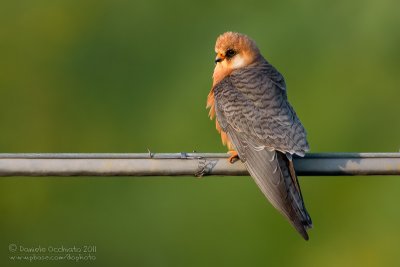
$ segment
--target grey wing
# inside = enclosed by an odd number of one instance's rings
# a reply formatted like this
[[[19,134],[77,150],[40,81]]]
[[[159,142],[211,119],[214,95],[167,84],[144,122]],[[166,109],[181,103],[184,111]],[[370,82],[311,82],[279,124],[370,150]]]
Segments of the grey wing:
[[[258,147],[262,146],[267,148],[298,155],[303,156],[309,149],[306,137],[306,132],[297,115],[287,99],[285,84],[283,76],[269,64],[266,62],[255,66],[251,66],[235,71],[228,77],[221,82],[214,92],[222,97],[228,93],[232,93],[232,91],[218,90],[222,87],[233,87],[235,92],[229,96],[231,101],[235,101],[225,112],[228,121],[230,121],[235,128],[239,129],[251,139],[250,142],[254,147]],[[238,113],[242,115],[240,120],[235,119]]]
[[[227,128],[227,133],[233,144],[239,153],[239,158],[243,152],[246,156],[244,163],[250,174],[264,195],[277,210],[286,217],[298,232],[302,235],[304,239],[308,240],[308,235],[306,229],[311,228],[312,224],[310,216],[305,208],[298,183],[291,175],[290,163],[285,154],[278,151],[270,151],[265,149],[257,151],[248,146],[243,142],[238,134],[234,130]]]
[[[237,74],[232,75],[224,80],[214,88],[216,114],[219,124],[227,134],[249,172],[263,193],[276,209],[284,215],[304,238],[308,239],[306,229],[312,226],[311,220],[305,208],[291,159],[285,155],[296,153],[302,155],[308,146],[305,136],[305,132],[292,108],[288,105],[284,88],[270,80],[259,77],[265,75],[258,69],[247,71],[245,70]]]

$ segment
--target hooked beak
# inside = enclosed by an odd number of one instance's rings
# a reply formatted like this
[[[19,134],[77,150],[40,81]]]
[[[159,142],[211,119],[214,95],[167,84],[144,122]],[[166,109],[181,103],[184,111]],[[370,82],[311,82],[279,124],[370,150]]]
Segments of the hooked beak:
[[[217,63],[222,61],[226,58],[225,57],[223,54],[219,53],[218,53],[215,59],[215,64],[217,64]]]

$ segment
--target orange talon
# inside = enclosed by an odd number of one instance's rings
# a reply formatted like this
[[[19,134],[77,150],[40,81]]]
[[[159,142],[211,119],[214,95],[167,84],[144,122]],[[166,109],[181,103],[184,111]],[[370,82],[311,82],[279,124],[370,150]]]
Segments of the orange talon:
[[[231,155],[228,159],[229,162],[232,163],[237,162],[235,161],[239,160],[238,152],[234,150],[229,150],[231,151],[226,152]]]

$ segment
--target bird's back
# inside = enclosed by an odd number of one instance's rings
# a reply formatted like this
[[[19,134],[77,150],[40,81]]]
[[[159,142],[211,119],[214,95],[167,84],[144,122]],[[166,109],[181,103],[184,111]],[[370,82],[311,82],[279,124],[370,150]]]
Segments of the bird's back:
[[[262,59],[248,66],[234,71],[214,87],[215,106],[216,116],[219,124],[230,140],[251,175],[263,193],[276,209],[282,213],[302,235],[305,239],[309,239],[306,230],[312,226],[311,219],[306,210],[291,159],[292,154],[304,155],[308,148],[305,131],[296,114],[286,98],[286,86],[282,75],[265,60]]]

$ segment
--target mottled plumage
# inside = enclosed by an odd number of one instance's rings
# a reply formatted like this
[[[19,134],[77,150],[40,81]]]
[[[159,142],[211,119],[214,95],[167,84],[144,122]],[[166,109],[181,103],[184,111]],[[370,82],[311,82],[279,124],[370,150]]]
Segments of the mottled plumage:
[[[227,64],[215,68],[214,76],[218,76],[218,71],[226,74],[214,84],[208,100],[208,105],[211,109],[210,116],[216,115],[217,126],[224,140],[237,151],[240,158],[263,193],[276,209],[284,215],[304,238],[309,239],[306,230],[312,226],[311,218],[306,211],[292,161],[292,154],[302,156],[309,149],[306,137],[306,132],[292,107],[287,100],[286,87],[283,76],[261,56],[253,41],[244,35],[233,33],[226,33],[217,40],[216,50],[229,50],[234,47],[234,56],[225,59]],[[241,53],[246,54],[246,49],[254,54],[241,66],[242,58]],[[240,39],[245,45],[234,45]],[[224,39],[222,45],[220,39]]]

